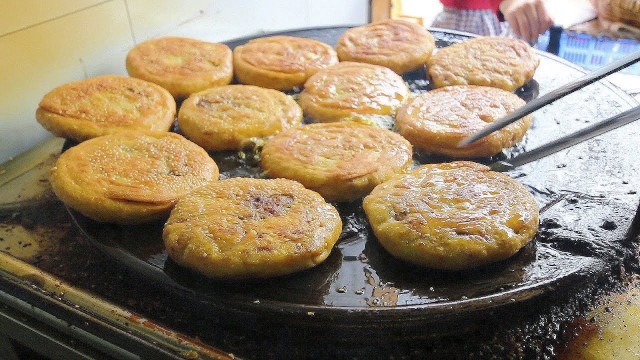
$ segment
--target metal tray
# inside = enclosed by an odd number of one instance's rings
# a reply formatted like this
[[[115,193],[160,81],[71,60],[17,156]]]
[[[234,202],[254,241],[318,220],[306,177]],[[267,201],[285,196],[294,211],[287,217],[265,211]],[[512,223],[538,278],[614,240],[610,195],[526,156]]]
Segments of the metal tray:
[[[161,241],[162,222],[140,226],[122,226],[98,223],[70,210],[73,219],[88,241],[146,281],[167,289],[171,295],[192,303],[206,316],[216,316],[234,319],[259,319],[309,327],[327,327],[349,330],[349,334],[385,336],[390,329],[404,329],[429,326],[425,332],[461,331],[463,327],[457,320],[480,316],[485,312],[516,304],[568,287],[580,285],[599,273],[605,272],[614,260],[628,255],[631,250],[627,240],[636,233],[633,221],[640,196],[636,192],[640,185],[635,144],[640,132],[640,123],[631,125],[507,173],[529,188],[541,207],[541,225],[535,240],[512,258],[497,264],[461,272],[443,272],[415,267],[394,259],[382,249],[371,232],[359,202],[337,205],[343,220],[343,232],[330,257],[320,266],[300,273],[268,280],[222,282],[211,280],[180,267],[167,258]],[[506,158],[629,108],[637,102],[603,80],[535,112],[533,126],[522,143],[497,157]],[[526,100],[551,90],[583,74],[583,70],[549,54],[538,52],[541,62],[533,81],[516,92]],[[259,176],[259,167],[254,154],[222,152],[210,154],[220,166],[222,178],[237,176]],[[313,38],[333,45],[347,27],[333,27],[282,32],[278,34]],[[439,48],[466,39],[468,34],[432,29]],[[408,74],[405,78],[415,92],[428,91],[429,85],[424,69]],[[450,160],[416,153],[414,157],[417,163],[438,162]],[[232,48],[252,38],[227,42]]]

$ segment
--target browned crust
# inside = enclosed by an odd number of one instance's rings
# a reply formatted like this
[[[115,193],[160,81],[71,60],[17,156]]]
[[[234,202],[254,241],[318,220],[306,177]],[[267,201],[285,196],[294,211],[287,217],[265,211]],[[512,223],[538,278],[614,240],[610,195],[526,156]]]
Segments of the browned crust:
[[[412,148],[410,143],[399,135],[389,130],[351,122],[323,123],[307,125],[290,129],[277,135],[266,143],[261,154],[261,166],[268,176],[275,178],[280,177],[292,179],[300,182],[308,188],[318,192],[329,202],[351,201],[362,197],[367,194],[376,186],[396,174],[405,172],[412,166]]]
[[[416,69],[424,65],[430,57],[435,47],[435,41],[432,35],[420,25],[402,20],[389,19],[349,29],[338,40],[336,48],[340,60],[362,62],[385,66],[400,74]]]
[[[284,179],[272,179],[231,178],[207,185],[182,198],[171,213],[163,232],[163,238],[169,256],[180,265],[190,268],[210,277],[219,279],[264,278],[297,272],[317,265],[326,259],[341,233],[342,222],[336,209],[324,201],[320,195],[305,188],[297,182]]]
[[[437,88],[454,85],[476,85],[496,87],[509,91],[516,90],[532,79],[535,71],[539,63],[539,59],[532,48],[522,40],[505,37],[480,37],[466,40],[440,49],[429,59],[427,64],[428,72],[433,86]]]
[[[232,51],[227,45],[219,43],[212,43],[194,39],[178,37],[163,37],[145,41],[132,48],[126,56],[126,67],[130,76],[146,80],[159,85],[166,89],[177,99],[187,98],[190,94],[212,87],[229,84],[233,77]]]
[[[484,128],[488,124],[500,119],[526,103],[516,95],[502,89],[480,86],[449,86],[421,94],[406,102],[398,111],[396,122],[399,132],[417,148],[426,152],[460,158],[489,157],[497,154],[504,149],[512,146],[521,141],[532,122],[533,117],[528,115],[514,123],[479,140],[463,148],[457,146],[460,141]]]
[[[79,81],[67,83],[52,90],[43,97],[36,112],[36,118],[42,126],[57,136],[82,141],[99,136],[115,133],[124,130],[138,130],[169,131],[175,119],[176,104],[171,94],[158,85],[139,79],[114,75],[107,75]]]
[[[297,86],[302,86],[307,79],[318,71],[338,63],[338,58],[334,49],[330,46],[317,40],[288,36],[271,36],[252,40],[245,44],[236,47],[233,51],[233,60],[235,75],[238,81],[245,84],[280,90],[287,90]]]
[[[375,188],[363,201],[363,207],[377,239],[386,250],[397,258],[422,266],[445,270],[460,270],[510,258],[534,237],[538,227],[538,207],[535,200],[525,187],[507,175],[491,171],[486,166],[470,162],[461,161],[448,163],[422,165],[410,173],[396,176]]]

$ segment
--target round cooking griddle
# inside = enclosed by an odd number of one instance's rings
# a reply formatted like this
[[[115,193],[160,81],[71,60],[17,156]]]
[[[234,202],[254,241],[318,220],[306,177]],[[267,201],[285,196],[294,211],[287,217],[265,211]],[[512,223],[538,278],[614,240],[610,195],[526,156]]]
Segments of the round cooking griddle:
[[[359,202],[337,205],[344,223],[341,237],[327,260],[313,269],[275,279],[240,281],[214,281],[177,265],[168,259],[161,240],[162,222],[140,226],[123,226],[98,223],[70,210],[75,222],[89,241],[147,281],[169,289],[173,295],[193,304],[195,310],[204,314],[234,319],[260,319],[293,325],[364,331],[348,331],[353,336],[385,335],[387,331],[419,326],[424,332],[461,331],[457,320],[554,292],[558,288],[578,285],[587,281],[595,274],[606,271],[612,262],[631,251],[627,241],[634,231],[633,220],[639,197],[637,140],[640,135],[640,124],[633,124],[507,173],[529,188],[541,207],[541,225],[536,239],[510,259],[491,265],[460,272],[443,272],[413,266],[392,257],[376,242]],[[507,158],[627,109],[636,102],[608,83],[602,82],[594,84],[536,112],[533,126],[521,144],[486,162]],[[533,81],[515,92],[526,100],[547,92],[583,75],[584,71],[554,56],[539,52],[541,62]],[[220,167],[222,178],[238,176],[260,177],[260,170],[256,154],[221,152],[211,154]],[[278,34],[312,38],[334,45],[346,27],[297,30]],[[432,29],[438,48],[467,39],[468,34]],[[406,75],[405,79],[414,92],[429,91],[425,70],[421,70]],[[414,157],[417,163],[450,161],[451,159],[416,153]],[[232,48],[251,39],[245,38],[228,42]]]

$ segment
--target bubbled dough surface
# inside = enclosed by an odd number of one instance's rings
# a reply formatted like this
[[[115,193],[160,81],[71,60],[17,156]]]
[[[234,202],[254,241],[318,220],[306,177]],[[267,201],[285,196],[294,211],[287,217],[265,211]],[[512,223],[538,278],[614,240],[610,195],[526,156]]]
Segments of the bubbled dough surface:
[[[281,177],[297,180],[307,187],[320,193],[328,201],[351,201],[366,195],[377,185],[395,174],[405,172],[412,164],[412,145],[400,135],[389,130],[351,122],[321,123],[293,128],[274,137],[265,144],[261,156],[261,166],[271,178]]]
[[[490,171],[486,166],[475,163],[461,161],[449,163],[423,165],[406,175],[399,175],[377,187],[363,200],[363,206],[377,239],[393,255],[408,262],[436,269],[459,270],[510,258],[534,237],[538,226],[538,205],[526,188],[506,175]]]
[[[100,137],[86,141],[65,151],[56,162],[51,174],[52,187],[57,196],[66,204],[88,217],[98,221],[131,224],[147,222],[167,215],[179,197],[210,181],[218,179],[219,172],[216,164],[202,148],[175,133],[161,132],[124,132],[116,134]]]
[[[336,48],[340,61],[352,61],[369,63],[388,67],[399,74],[412,70],[424,65],[431,55],[435,47],[435,41],[432,35],[420,25],[401,20],[390,19],[353,28],[346,31],[338,40]]]
[[[427,152],[455,157],[489,157],[499,153],[503,149],[514,145],[521,140],[532,123],[533,117],[529,115],[463,148],[458,148],[457,145],[461,140],[478,132],[490,123],[500,119],[526,103],[516,95],[502,89],[480,86],[449,86],[424,93],[417,96],[408,101],[398,111],[396,122],[399,132],[417,148]]]
[[[353,62],[342,62],[332,67],[318,72],[306,81],[304,90],[300,93],[299,102],[304,112],[319,122],[330,122],[348,120],[353,120],[368,123],[375,123],[371,119],[377,116],[395,116],[397,109],[409,97],[409,90],[404,81],[398,74],[383,66]]]
[[[229,85],[209,89],[192,95],[182,103],[179,113],[178,120],[180,128],[186,137],[208,150],[239,150],[253,138],[262,138],[276,134],[284,130],[301,123],[303,115],[302,110],[292,97],[276,90],[247,85]]]
[[[186,98],[192,93],[206,89],[210,87],[229,84],[233,77],[232,52],[230,48],[224,44],[207,42],[194,39],[175,37],[163,37],[145,41],[137,45],[128,52],[126,59],[126,67],[129,75],[155,83],[165,88],[176,98]]]
[[[428,73],[435,88],[454,85],[476,85],[496,87],[509,91],[513,91],[519,88],[532,79],[535,71],[539,63],[539,59],[532,48],[525,42],[518,39],[503,37],[481,37],[467,40],[439,49],[428,61]]]
[[[64,84],[54,89],[45,95],[39,104],[36,114],[36,118],[41,125],[57,136],[73,139],[79,141],[124,130],[141,130],[168,131],[175,120],[176,104],[171,94],[158,85],[142,80],[128,77],[112,75],[106,75],[81,81]]]
[[[181,199],[172,212],[164,228],[163,237],[169,256],[176,262],[213,278],[226,279],[259,277],[264,278],[296,272],[315,266],[325,260],[340,235],[342,223],[337,210],[323,200],[321,196],[296,182],[284,179],[273,179],[232,178],[209,184],[195,191]]]
[[[245,44],[236,47],[233,51],[233,64],[236,77],[241,83],[281,90],[286,90],[298,86],[302,86],[309,77],[318,71],[338,63],[338,58],[334,49],[330,46],[317,40],[287,36],[271,36],[252,40]]]

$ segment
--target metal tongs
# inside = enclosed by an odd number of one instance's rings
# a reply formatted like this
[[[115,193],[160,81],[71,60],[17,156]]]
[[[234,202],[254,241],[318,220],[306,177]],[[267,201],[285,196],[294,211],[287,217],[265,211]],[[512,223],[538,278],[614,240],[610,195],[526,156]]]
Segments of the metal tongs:
[[[464,147],[498,130],[539,109],[594,82],[599,80],[608,75],[640,61],[640,51],[626,56],[578,79],[535,99],[499,120],[490,124],[475,134],[464,139],[457,146]],[[499,161],[490,165],[493,171],[505,171],[541,158],[617,128],[640,119],[640,105],[631,109],[551,142],[530,151],[523,153],[505,161]]]

